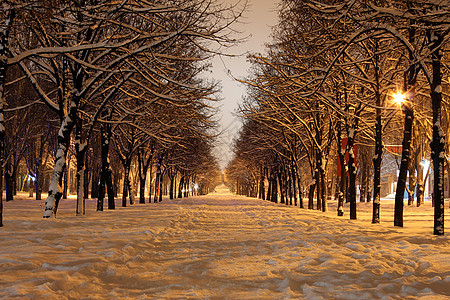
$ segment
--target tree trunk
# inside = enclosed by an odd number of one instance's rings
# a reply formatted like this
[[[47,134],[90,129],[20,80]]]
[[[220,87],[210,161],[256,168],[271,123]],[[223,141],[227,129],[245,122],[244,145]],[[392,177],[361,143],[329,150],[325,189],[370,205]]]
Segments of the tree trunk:
[[[340,166],[340,175],[339,173],[340,179],[339,186],[337,214],[339,216],[343,216],[344,214],[344,198],[347,176],[346,168],[345,155],[345,149],[342,149],[341,128],[341,124],[338,124],[338,133],[337,131],[338,138],[337,143],[338,141],[338,155]]]
[[[145,202],[145,187],[148,170],[149,167],[151,163],[153,155],[153,149],[152,147],[148,157],[145,156],[148,155],[148,151],[141,148],[141,149],[138,150],[138,158],[139,180],[139,184],[140,188],[139,197],[139,203],[144,204]],[[150,200],[151,202],[151,197]]]
[[[349,155],[348,170],[349,168],[349,192],[350,212],[350,219],[357,219],[356,194],[356,179],[357,171],[355,158],[354,147],[355,129],[351,128],[349,132],[348,137],[347,144],[347,148]]]
[[[433,114],[433,131],[432,140],[430,144],[431,150],[431,157],[433,162],[434,182],[433,190],[434,208],[434,235],[444,235],[444,175],[445,151],[445,135],[442,129],[441,122],[442,88],[441,60],[443,55],[443,50],[439,47],[443,47],[443,34],[429,30],[428,33],[428,38],[431,44],[432,56],[432,72],[431,95]]]
[[[155,179],[155,184],[154,199],[154,203],[157,203],[158,201],[158,196],[160,192],[159,189],[160,185],[159,183],[161,179],[160,178],[160,168],[158,165],[157,170],[157,171]]]
[[[109,165],[108,161],[109,147],[109,143],[108,128],[105,129],[104,127],[110,125],[102,125],[100,129],[101,147],[101,170],[100,174],[99,187],[97,205],[97,211],[103,211],[104,201],[105,196],[106,192],[106,179]]]
[[[160,197],[161,195],[162,197],[162,176],[161,169],[163,158],[163,154],[160,154],[158,159],[157,166],[155,182],[155,186],[154,203],[157,203]]]
[[[319,167],[319,172],[321,188],[321,194],[320,192],[321,200],[321,206],[322,212],[326,212],[328,208],[327,204],[326,193],[326,192],[325,171],[323,167],[322,161],[321,160],[321,164]]]
[[[143,179],[140,175],[139,177],[139,203],[141,204],[145,204],[145,192],[146,176]]]
[[[315,176],[315,183],[317,192],[316,193],[316,208],[317,210],[321,210],[322,209],[321,194],[321,178],[320,173],[316,165]]]
[[[287,171],[286,171],[288,175],[287,184],[287,188],[289,200],[289,205],[293,206],[293,201],[292,184],[292,176],[290,168],[287,168]]]
[[[112,176],[112,172],[110,168],[108,166],[107,170],[106,179],[106,184],[108,196],[108,209],[115,209],[115,194],[113,186]]]
[[[373,183],[373,206],[372,223],[376,224],[380,222],[380,209],[381,187],[381,167],[383,150],[382,139],[381,110],[377,108],[376,113],[376,122],[375,147],[375,151],[373,159],[374,174]],[[377,102],[378,108],[380,106]],[[379,97],[379,95],[376,96]]]
[[[130,196],[130,203],[131,201],[131,183],[129,177],[129,176],[131,161],[127,159],[126,160],[124,163],[124,182],[122,198],[122,207],[126,207],[127,205],[127,199],[128,193]]]
[[[174,199],[174,182],[175,176],[172,175],[172,176],[169,175],[170,182],[169,193],[169,197],[171,200]]]
[[[84,196],[86,199],[89,198],[89,193],[90,175],[89,168],[86,166],[88,165],[85,160],[84,176]],[[86,160],[86,155],[85,158]]]
[[[423,171],[424,173],[424,167],[421,161],[422,159],[422,145],[420,145],[419,158],[418,157],[417,168],[417,172],[416,191],[417,195],[416,196],[417,201],[416,203],[417,207],[419,207],[424,204],[424,176]]]
[[[101,170],[100,169],[100,173],[98,169],[99,167],[98,165],[94,165],[93,167],[92,174],[92,182],[93,184],[91,186],[91,197],[93,198],[97,198],[98,200],[99,194],[99,189],[100,185],[98,184],[100,180]]]
[[[178,198],[182,198],[183,197],[182,192],[182,190],[184,182],[184,175],[181,175],[180,181],[178,189]]]
[[[68,193],[69,195],[68,186],[69,179],[70,173],[69,175],[70,165],[70,156],[69,159],[68,158],[67,163],[64,169],[63,176],[63,194],[62,198],[65,199],[67,199]]]
[[[121,173],[119,171],[113,172],[114,171],[110,168],[109,169],[111,172],[111,177],[113,180],[113,185],[114,197],[118,197],[118,193],[120,189],[119,185],[120,183],[120,179]]]
[[[12,186],[12,191],[13,197],[17,195],[17,166],[16,164],[12,164],[11,176]]]
[[[344,197],[346,182],[347,177],[347,173],[345,172],[344,163],[344,162],[341,163],[341,172],[340,177],[341,175],[339,186],[338,200],[337,215],[339,216],[343,216],[344,214]],[[343,162],[344,161],[344,157],[342,155],[342,160]]]
[[[272,182],[271,175],[268,174],[268,186],[266,198],[267,201],[271,201],[272,189]]]
[[[151,162],[149,165],[149,180],[148,189],[149,203],[153,202],[152,201],[152,173],[153,165]]]
[[[416,163],[417,157],[413,157],[415,156],[414,146],[411,146],[410,153],[408,173],[409,171],[409,180],[407,192],[408,192],[408,203],[407,201],[408,206],[410,206],[414,204],[416,182],[417,182],[415,173],[416,167]]]
[[[187,176],[184,182],[184,197],[189,197],[189,183],[190,179],[189,176]]]
[[[265,200],[265,188],[264,184],[265,176],[265,167],[261,167],[260,170],[260,176],[259,189],[258,198],[264,200]]]
[[[300,174],[296,174],[297,176],[298,189],[299,201],[299,206],[300,208],[304,208],[303,197],[303,192],[301,184],[301,176],[298,175]]]
[[[54,217],[56,214],[59,202],[62,196],[62,178],[66,164],[66,158],[68,149],[70,145],[70,136],[76,119],[79,100],[72,94],[71,106],[70,104],[69,112],[63,119],[57,138],[57,149],[55,159],[55,163],[52,175],[50,181],[49,190],[45,205],[44,218]]]
[[[28,193],[29,193],[28,195],[31,199],[34,195],[34,182],[31,180],[29,179],[27,180],[30,180],[30,181],[28,185]]]
[[[292,179],[292,191],[294,199],[294,206],[297,206],[298,201],[297,194],[297,185],[296,170],[293,166],[291,169]]]
[[[308,209],[314,209],[314,194],[317,183],[316,180],[316,172],[314,172],[313,177],[313,181],[310,186],[309,189]]]
[[[11,164],[8,162],[6,163],[5,172],[5,178],[6,196],[6,201],[12,201],[13,199],[13,176],[11,168]]]
[[[4,226],[3,225],[3,174],[4,170],[3,167],[5,160],[4,154],[5,152],[5,129],[4,108],[6,104],[5,90],[6,76],[7,67],[6,60],[0,58],[0,227]],[[7,53],[7,46],[9,43],[9,36],[11,27],[12,27],[14,18],[16,13],[15,9],[10,9],[8,17],[5,19],[3,28],[0,32],[0,57],[6,57]]]
[[[278,191],[277,180],[277,176],[276,172],[273,172],[272,177],[272,188],[271,201],[275,203],[278,203]]]
[[[0,158],[0,227],[3,227],[3,169],[2,165],[3,165]],[[3,115],[3,113],[0,113],[1,114]],[[1,145],[0,148],[2,147]]]
[[[76,214],[77,216],[81,215],[85,215],[85,206],[84,185],[84,168],[85,170],[84,161],[84,153],[82,154],[80,153],[77,157],[77,172],[76,176],[77,186],[77,205]]]
[[[407,175],[410,156],[410,147],[412,135],[413,113],[412,109],[410,105],[412,105],[412,97],[409,97],[405,100],[409,102],[403,106],[405,116],[404,127],[404,133],[402,145],[403,148],[398,180],[397,183],[397,188],[395,196],[394,213],[394,226],[403,227],[403,221],[404,191],[405,193]]]
[[[85,158],[85,156],[87,149],[87,144],[81,142],[82,136],[82,120],[79,118],[77,118],[75,126],[75,145],[77,165],[76,164],[77,169],[76,178],[77,199],[77,203],[76,214],[77,216],[85,214],[85,206],[84,183]]]
[[[366,185],[365,178],[365,166],[364,169],[360,171],[361,176],[360,195],[360,202],[365,202]]]
[[[161,202],[162,201],[163,191],[163,180],[165,172],[162,172],[160,176],[159,185],[159,195],[158,202]]]
[[[283,173],[282,168],[280,168],[277,173],[279,187],[280,189],[280,202],[281,204],[285,204],[285,194],[284,190],[283,177],[282,179]]]
[[[373,161],[374,178],[373,179],[373,206],[372,223],[375,224],[380,223],[380,209],[381,187],[381,168],[383,151],[382,136],[382,126],[381,109],[382,103],[380,89],[380,71],[379,64],[378,55],[375,55],[375,72],[376,88],[375,92],[376,102],[376,112],[375,135],[375,147]],[[378,50],[378,41],[376,44],[376,50]]]
[[[42,191],[42,181],[41,177],[42,171],[41,173],[42,167],[43,166],[39,165],[37,167],[36,165],[35,180],[34,184],[35,186],[35,198],[36,200],[40,200],[43,198],[41,197]]]

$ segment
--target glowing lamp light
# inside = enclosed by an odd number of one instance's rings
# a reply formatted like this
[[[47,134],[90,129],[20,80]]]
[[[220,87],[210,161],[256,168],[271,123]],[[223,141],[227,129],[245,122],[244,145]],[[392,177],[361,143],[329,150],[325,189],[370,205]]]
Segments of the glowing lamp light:
[[[394,102],[399,105],[405,101],[405,97],[406,98],[404,94],[398,92],[398,93],[393,94]]]

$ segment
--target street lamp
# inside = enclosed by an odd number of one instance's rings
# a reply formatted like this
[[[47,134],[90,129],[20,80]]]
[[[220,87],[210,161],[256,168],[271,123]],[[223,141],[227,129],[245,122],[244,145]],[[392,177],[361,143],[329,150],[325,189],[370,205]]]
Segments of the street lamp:
[[[398,92],[392,95],[392,96],[394,100],[395,103],[399,105],[400,105],[404,102],[406,98],[405,94]]]
[[[407,95],[403,93],[399,92],[395,92],[397,93],[392,94],[393,101],[395,104],[395,106],[391,106],[386,108],[388,110],[393,110],[384,118],[387,119],[383,127],[383,130],[387,127],[391,120],[392,120],[399,110],[399,108],[403,108],[406,104],[406,99]]]

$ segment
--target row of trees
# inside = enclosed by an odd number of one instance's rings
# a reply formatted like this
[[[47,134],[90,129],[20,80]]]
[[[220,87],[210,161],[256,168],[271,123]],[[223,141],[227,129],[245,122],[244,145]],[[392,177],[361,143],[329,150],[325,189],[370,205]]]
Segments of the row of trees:
[[[335,180],[337,188],[338,214],[342,216],[345,194],[350,202],[350,219],[357,219],[356,202],[357,175],[361,175],[361,193],[364,199],[373,199],[373,223],[380,223],[381,167],[385,145],[397,144],[402,139],[401,156],[395,202],[395,226],[403,226],[403,199],[406,188],[410,196],[411,205],[416,191],[419,206],[423,203],[424,191],[423,160],[431,156],[434,182],[433,197],[435,208],[434,235],[444,235],[444,174],[448,151],[445,144],[445,136],[449,129],[449,107],[443,96],[448,90],[448,41],[450,37],[450,2],[402,0],[394,1],[316,1],[282,0],[279,13],[279,23],[273,33],[273,42],[267,46],[267,54],[256,54],[249,57],[253,66],[252,75],[242,81],[248,85],[248,96],[240,108],[245,120],[240,135],[235,142],[235,157],[228,167],[227,175],[237,183],[239,191],[276,201],[279,188],[282,203],[298,201],[303,208],[302,191],[308,187],[308,208],[313,208],[313,197],[317,195],[317,209],[327,210],[326,191],[330,189],[329,182]],[[403,95],[398,104],[393,101],[393,94]],[[267,176],[270,190],[265,194],[264,180]],[[406,183],[409,170],[409,188]]]
[[[48,0],[15,0],[1,2],[0,18],[0,169],[0,176],[12,177],[21,159],[25,158],[31,174],[39,182],[43,167],[47,162],[53,164],[44,214],[45,218],[55,216],[63,191],[63,175],[66,169],[68,151],[73,147],[76,159],[77,214],[84,214],[86,166],[98,166],[99,195],[97,209],[102,211],[104,198],[107,192],[109,208],[113,208],[113,198],[111,168],[117,168],[117,161],[122,165],[124,175],[123,206],[128,195],[134,203],[132,188],[129,178],[132,164],[138,163],[141,186],[141,202],[144,198],[142,191],[150,167],[155,164],[158,183],[166,174],[173,181],[177,173],[184,180],[202,175],[205,180],[212,177],[207,174],[218,170],[211,153],[213,145],[214,111],[211,104],[218,89],[217,83],[204,79],[201,74],[209,67],[208,57],[222,48],[238,42],[231,38],[231,25],[239,18],[241,11],[234,7],[226,7],[213,1],[185,0],[153,1],[134,1],[84,0],[70,1]]]

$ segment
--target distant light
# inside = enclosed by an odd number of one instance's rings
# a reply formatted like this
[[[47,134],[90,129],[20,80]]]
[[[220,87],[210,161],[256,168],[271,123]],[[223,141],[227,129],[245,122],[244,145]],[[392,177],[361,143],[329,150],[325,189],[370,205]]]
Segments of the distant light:
[[[198,184],[194,184],[194,189],[197,190],[198,188]]]
[[[420,165],[424,168],[428,168],[430,164],[430,160],[424,159],[423,158],[420,162]]]
[[[394,102],[399,105],[404,101],[405,101],[405,95],[401,93],[398,92],[398,93],[393,94]]]

